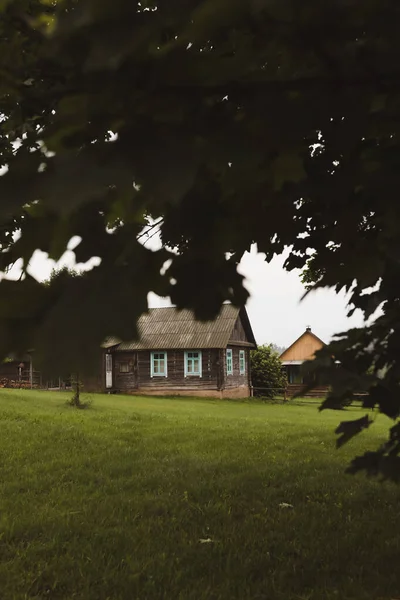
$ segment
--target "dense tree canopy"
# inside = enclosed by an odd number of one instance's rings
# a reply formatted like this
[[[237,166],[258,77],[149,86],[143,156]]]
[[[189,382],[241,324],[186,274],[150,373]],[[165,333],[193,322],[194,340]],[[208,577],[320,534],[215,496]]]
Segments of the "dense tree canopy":
[[[136,317],[146,308],[148,291],[170,296],[177,306],[193,308],[199,318],[213,317],[226,298],[241,306],[248,296],[235,266],[253,242],[268,260],[286,246],[292,247],[285,268],[304,267],[309,259],[308,282],[351,291],[352,305],[363,310],[367,318],[384,302],[384,313],[372,325],[343,334],[319,356],[320,377],[334,386],[323,407],[340,407],[362,388],[369,392],[363,402],[397,420],[400,414],[400,204],[398,200],[400,177],[400,5],[384,0],[303,0],[56,0],[0,0],[0,158],[7,171],[0,179],[0,218],[1,270],[22,257],[25,268],[37,247],[58,259],[73,234],[83,238],[75,251],[77,262],[100,256],[101,265],[82,278],[64,278],[44,287],[27,275],[18,282],[0,281],[0,350],[4,352],[34,347],[46,365],[61,360],[74,371],[107,334],[130,338],[136,331]],[[353,465],[375,471],[396,468],[400,446],[400,424],[394,426],[389,444]],[[139,235],[148,218],[158,219],[164,248],[154,253],[144,247]],[[332,355],[341,365],[332,372]],[[369,424],[368,418],[357,425],[359,430]],[[357,430],[346,428],[345,438]],[[78,330],[83,344],[75,343]]]

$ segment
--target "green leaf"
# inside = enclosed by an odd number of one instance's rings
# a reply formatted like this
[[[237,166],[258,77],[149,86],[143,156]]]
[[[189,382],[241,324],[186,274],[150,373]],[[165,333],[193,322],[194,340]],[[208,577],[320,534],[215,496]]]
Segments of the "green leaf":
[[[374,96],[372,99],[370,111],[372,113],[376,113],[381,111],[385,109],[386,107],[386,103],[388,98],[387,94],[381,94]]]
[[[287,154],[279,154],[277,158],[273,160],[270,166],[271,175],[273,180],[273,189],[280,192],[286,183],[300,183],[306,176],[303,160],[300,156],[294,153],[289,153]]]
[[[9,5],[11,4],[13,0],[0,0],[0,11],[4,11],[8,6]]]

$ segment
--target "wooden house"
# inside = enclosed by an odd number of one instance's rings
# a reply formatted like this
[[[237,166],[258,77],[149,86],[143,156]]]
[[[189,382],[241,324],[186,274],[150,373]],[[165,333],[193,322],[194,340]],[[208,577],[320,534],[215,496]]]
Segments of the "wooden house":
[[[257,347],[246,310],[237,308],[229,304],[224,304],[217,318],[210,322],[198,322],[190,310],[179,311],[175,308],[153,308],[141,316],[138,322],[139,340],[124,342],[117,339],[108,339],[104,345],[102,389],[111,392],[131,393],[143,395],[171,395],[225,397],[249,397],[251,384],[250,367],[250,350]]]
[[[304,362],[314,358],[316,352],[326,345],[324,342],[312,332],[310,327],[307,327],[304,333],[291,344],[280,356],[282,364],[286,371],[289,386],[289,390],[308,384],[307,375],[303,374],[301,367]]]

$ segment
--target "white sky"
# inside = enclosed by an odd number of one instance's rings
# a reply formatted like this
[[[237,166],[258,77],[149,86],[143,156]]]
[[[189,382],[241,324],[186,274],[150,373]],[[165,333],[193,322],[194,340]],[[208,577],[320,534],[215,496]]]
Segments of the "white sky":
[[[322,289],[310,293],[302,300],[305,290],[301,282],[299,269],[289,272],[283,270],[284,256],[275,257],[269,264],[265,261],[265,255],[253,251],[244,256],[240,266],[240,271],[246,278],[246,286],[251,295],[247,307],[248,312],[258,344],[268,343],[272,342],[286,347],[302,334],[307,326],[311,326],[313,332],[325,342],[329,342],[334,334],[352,327],[362,326],[363,320],[361,311],[357,311],[351,318],[347,318],[346,313],[347,300],[345,294],[336,294],[334,290]]]
[[[286,272],[283,268],[284,256],[275,257],[269,264],[265,262],[264,255],[257,253],[254,248],[251,253],[246,253],[240,265],[240,271],[245,277],[245,284],[251,295],[247,305],[248,312],[255,335],[258,344],[274,343],[280,346],[288,346],[310,325],[314,333],[327,343],[334,334],[352,327],[360,326],[364,323],[360,310],[349,320],[346,316],[346,299],[344,294],[337,295],[333,290],[322,289],[311,293],[303,300],[301,299],[305,291],[300,280],[300,271]],[[39,280],[48,278],[55,264],[45,254],[37,250],[30,263],[29,273]],[[75,255],[72,250],[80,239],[76,238],[70,241],[69,248],[57,265],[75,266]],[[158,297],[149,293],[149,306],[157,307],[170,305],[169,299]],[[7,277],[19,277],[19,266],[17,263]],[[148,245],[155,249],[160,244],[154,237]],[[93,258],[84,268],[98,264],[98,259]],[[76,265],[78,268],[84,265]]]

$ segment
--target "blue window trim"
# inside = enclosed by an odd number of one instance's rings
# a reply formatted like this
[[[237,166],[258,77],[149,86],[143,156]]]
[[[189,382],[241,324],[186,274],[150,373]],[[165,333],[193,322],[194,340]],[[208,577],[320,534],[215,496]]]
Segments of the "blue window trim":
[[[239,365],[240,375],[244,375],[246,372],[246,361],[245,352],[244,350],[240,350],[239,353]]]
[[[156,377],[167,377],[168,375],[168,357],[167,352],[163,351],[155,351],[151,352],[150,362],[151,378]],[[164,354],[164,362],[165,368],[163,373],[155,373],[154,370],[154,355],[156,354]]]
[[[232,349],[227,349],[226,352],[226,369],[227,375],[233,375],[233,353]],[[230,357],[230,363],[231,367],[230,369],[228,368],[229,362],[228,358]]]
[[[187,350],[189,351],[185,351],[184,358],[184,376],[187,377],[202,377],[202,351],[198,350]],[[195,353],[193,352],[198,353],[199,357],[199,372],[193,373],[189,373],[188,370],[188,354],[191,353]]]

